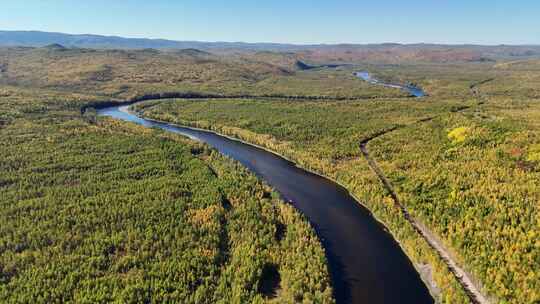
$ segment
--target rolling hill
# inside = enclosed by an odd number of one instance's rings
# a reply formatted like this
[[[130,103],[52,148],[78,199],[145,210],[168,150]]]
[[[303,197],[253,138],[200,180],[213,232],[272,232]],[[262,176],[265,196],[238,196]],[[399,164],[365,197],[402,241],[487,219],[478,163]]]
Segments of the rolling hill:
[[[414,44],[385,43],[381,44],[321,44],[305,45],[274,43],[216,42],[186,41],[178,41],[162,39],[132,38],[86,34],[79,35],[71,34],[36,31],[0,31],[0,47],[11,47],[15,46],[30,47],[42,47],[53,44],[74,48],[121,49],[196,49],[222,53],[226,51],[247,52],[267,51],[280,52],[294,52],[299,54],[305,59],[317,62],[358,62],[373,61],[394,63],[403,61],[438,62],[467,62],[488,61],[500,59],[536,57],[540,56],[540,45],[521,45],[515,46],[503,45],[493,46],[471,45],[445,45],[418,43]]]

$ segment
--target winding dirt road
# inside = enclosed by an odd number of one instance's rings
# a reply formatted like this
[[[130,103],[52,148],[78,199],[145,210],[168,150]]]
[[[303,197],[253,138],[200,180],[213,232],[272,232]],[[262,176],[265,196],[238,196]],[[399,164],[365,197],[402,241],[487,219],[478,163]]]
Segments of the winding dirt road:
[[[409,125],[398,127],[394,127],[377,133],[370,137],[360,141],[360,149],[367,161],[370,167],[378,177],[383,184],[385,188],[390,194],[397,208],[399,208],[406,219],[413,227],[437,253],[445,263],[467,294],[471,302],[475,304],[490,304],[491,302],[476,284],[471,275],[466,272],[452,256],[448,250],[437,236],[417,219],[412,216],[407,209],[401,202],[391,183],[385,175],[375,160],[371,156],[367,147],[368,143],[372,140],[399,129],[436,119],[437,115],[419,120]],[[486,103],[486,98],[479,91],[478,86],[494,80],[492,78],[472,84],[470,87],[471,94],[478,100],[477,106]],[[471,107],[463,107],[457,111],[462,111]]]

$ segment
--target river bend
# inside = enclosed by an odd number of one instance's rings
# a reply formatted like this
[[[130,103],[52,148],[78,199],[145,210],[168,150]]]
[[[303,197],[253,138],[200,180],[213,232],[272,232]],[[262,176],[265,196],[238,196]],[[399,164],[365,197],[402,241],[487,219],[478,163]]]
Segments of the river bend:
[[[216,149],[223,154],[237,160],[279,192],[283,199],[290,202],[307,217],[314,227],[326,251],[335,295],[337,303],[364,303],[375,304],[384,303],[421,304],[434,302],[426,286],[408,258],[394,239],[369,211],[355,200],[347,190],[330,180],[302,169],[284,158],[260,148],[210,132],[145,119],[128,110],[128,105],[107,107],[98,110],[99,115],[136,123],[148,127],[156,127],[166,131],[180,134],[205,143]]]

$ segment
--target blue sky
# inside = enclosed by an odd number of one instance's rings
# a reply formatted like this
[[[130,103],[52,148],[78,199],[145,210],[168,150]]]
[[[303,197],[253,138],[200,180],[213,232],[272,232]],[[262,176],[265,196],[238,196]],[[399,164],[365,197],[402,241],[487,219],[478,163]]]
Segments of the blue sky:
[[[274,0],[270,1],[224,0],[121,0],[0,0],[0,30],[37,30],[76,33],[87,33],[136,37],[164,38],[178,40],[308,43],[370,43],[391,42],[412,43],[421,42],[444,43],[513,44],[540,44],[540,0],[534,0],[408,0],[403,1],[323,0]]]

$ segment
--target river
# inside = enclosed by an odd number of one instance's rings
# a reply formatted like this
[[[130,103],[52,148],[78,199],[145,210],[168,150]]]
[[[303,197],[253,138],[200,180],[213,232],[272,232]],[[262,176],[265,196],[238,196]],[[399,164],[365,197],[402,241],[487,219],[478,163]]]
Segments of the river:
[[[426,96],[426,93],[420,88],[416,86],[412,85],[405,85],[392,83],[384,82],[372,77],[369,72],[365,71],[359,71],[361,72],[357,72],[353,73],[355,76],[365,81],[375,85],[381,85],[387,87],[395,88],[403,90],[407,92],[416,97],[422,97]]]
[[[290,202],[307,217],[314,227],[326,251],[335,295],[337,303],[411,303],[418,304],[434,302],[427,288],[414,267],[399,245],[380,223],[342,187],[330,180],[302,169],[284,158],[260,148],[210,132],[144,119],[128,110],[128,105],[107,107],[98,110],[99,115],[136,123],[148,127],[156,127],[169,132],[177,133],[208,144],[222,153],[238,161],[278,191],[284,200]]]

